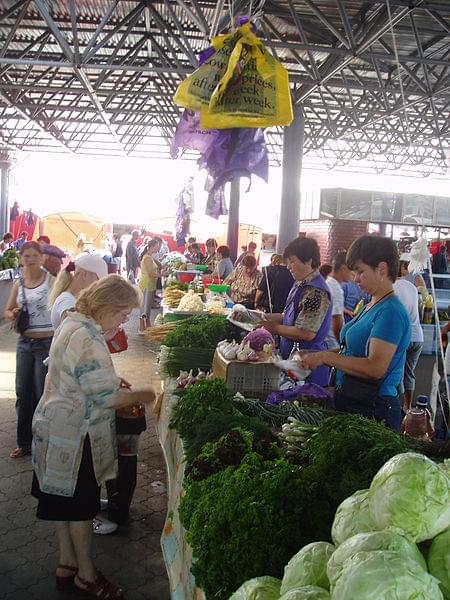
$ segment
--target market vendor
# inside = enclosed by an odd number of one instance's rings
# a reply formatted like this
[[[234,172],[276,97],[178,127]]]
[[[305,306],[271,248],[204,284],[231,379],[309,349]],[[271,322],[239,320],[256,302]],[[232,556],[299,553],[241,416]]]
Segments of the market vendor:
[[[325,281],[318,271],[320,263],[320,251],[317,243],[313,238],[299,237],[288,244],[284,252],[284,257],[287,261],[288,268],[295,280],[287,299],[283,313],[267,314],[261,324],[266,329],[272,333],[280,336],[280,349],[283,360],[288,358],[296,343],[300,349],[308,349],[316,351],[327,349],[325,340],[331,325],[332,304],[330,291]],[[309,377],[307,381],[324,386],[328,384],[329,368],[323,364],[316,367]]]
[[[391,239],[365,235],[353,242],[347,254],[347,264],[356,274],[355,281],[360,284],[362,290],[371,296],[371,300],[355,318],[344,326],[341,332],[341,354],[325,351],[307,354],[302,361],[306,368],[314,369],[324,366],[334,367],[337,371],[336,376],[335,406],[337,410],[361,414],[376,419],[399,431],[401,415],[400,404],[397,389],[403,376],[406,353],[411,337],[410,321],[406,310],[398,297],[394,293],[393,285],[397,276],[399,259],[395,243]]]

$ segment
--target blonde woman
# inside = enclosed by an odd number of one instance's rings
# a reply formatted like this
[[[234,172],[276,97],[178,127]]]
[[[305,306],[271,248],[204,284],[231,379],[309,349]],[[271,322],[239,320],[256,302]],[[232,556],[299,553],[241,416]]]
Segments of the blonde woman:
[[[48,304],[51,311],[51,321],[55,331],[69,310],[73,309],[75,305],[77,297],[81,291],[96,281],[106,276],[108,272],[106,263],[100,255],[90,254],[82,254],[66,266],[58,276],[49,295],[49,300]]]
[[[23,244],[20,250],[20,260],[22,267],[22,276],[13,286],[4,314],[5,319],[14,321],[22,307],[26,306],[29,317],[27,329],[20,333],[17,343],[16,356],[16,401],[17,423],[17,447],[8,455],[14,460],[31,454],[31,427],[34,411],[43,391],[47,369],[43,362],[48,355],[53,335],[53,328],[47,306],[49,293],[55,279],[43,269],[43,255],[41,246],[37,242],[31,241]]]
[[[115,424],[115,409],[138,402],[147,403],[154,401],[155,395],[151,388],[133,389],[116,375],[103,332],[118,327],[127,320],[131,311],[140,305],[140,292],[118,275],[111,275],[96,282],[80,293],[75,306],[76,312],[69,312],[56,332],[50,352],[49,369],[44,393],[37,407],[33,421],[33,460],[34,475],[32,493],[38,500],[37,517],[44,520],[55,521],[59,548],[59,565],[56,571],[56,584],[58,589],[73,590],[79,594],[100,600],[118,600],[124,598],[123,590],[109,582],[94,566],[92,551],[92,520],[100,509],[100,485],[116,476],[117,467]]]

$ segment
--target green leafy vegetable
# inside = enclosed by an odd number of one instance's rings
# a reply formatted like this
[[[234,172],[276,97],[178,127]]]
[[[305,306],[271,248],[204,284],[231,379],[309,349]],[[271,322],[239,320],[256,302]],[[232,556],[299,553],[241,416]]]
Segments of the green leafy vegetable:
[[[388,527],[397,527],[406,533],[413,541],[420,542],[432,538],[450,526],[450,481],[444,470],[425,456],[414,453],[406,453],[391,458],[378,472],[373,479],[369,492],[369,506],[371,515],[378,529],[384,529]]]
[[[430,574],[437,578],[440,582],[440,588],[444,596],[445,600],[450,600],[450,528],[436,536],[432,542],[428,555],[428,566]]]
[[[312,479],[321,482],[324,493],[338,504],[357,490],[369,488],[372,478],[388,459],[397,454],[411,450],[412,445],[408,440],[381,424],[358,415],[342,414],[323,420],[319,425],[317,435],[305,444],[302,459]]]
[[[191,442],[195,438],[198,426],[206,419],[208,415],[215,412],[219,412],[223,414],[233,414],[235,411],[232,400],[232,394],[227,388],[224,380],[218,378],[198,381],[193,385],[179,392],[179,399],[173,409],[170,427],[176,429],[183,441]]]
[[[224,600],[245,581],[254,577],[265,575],[281,578],[286,564],[299,547],[313,541],[312,513],[316,510],[320,513],[324,510],[319,501],[313,507],[308,496],[310,490],[309,485],[301,476],[302,468],[285,460],[267,461],[255,453],[248,453],[238,467],[230,467],[202,481],[194,482],[188,487],[179,507],[181,520],[188,533],[188,540],[192,547],[195,559],[192,568],[197,583],[205,592],[207,597]]]
[[[271,440],[273,443],[277,439],[272,433],[269,427],[259,419],[239,414],[227,414],[219,412],[211,412],[205,417],[204,421],[198,424],[195,436],[190,442],[186,442],[184,448],[187,461],[190,464],[198,455],[205,444],[217,440],[221,435],[234,428],[238,427],[254,433],[256,437]]]
[[[275,578],[267,576],[261,576],[263,577],[254,578],[246,582],[231,596],[229,600],[278,600],[280,591],[280,581]]]
[[[218,315],[204,315],[180,321],[176,328],[169,332],[164,340],[164,345],[170,347],[215,349],[219,341],[223,340],[226,336],[225,317]]]
[[[336,545],[340,545],[348,539],[359,533],[364,533],[378,530],[370,514],[369,508],[368,495],[369,490],[359,490],[351,496],[347,498],[338,506],[332,526],[331,533],[333,541]]]
[[[423,570],[427,570],[425,560],[415,544],[411,542],[404,536],[394,531],[386,530],[383,531],[358,534],[348,539],[339,546],[332,555],[327,566],[327,572],[330,583],[334,585],[340,576],[345,564],[347,560],[351,558],[359,552],[386,551],[393,551],[397,552],[409,560],[416,561],[418,566]]]
[[[382,551],[360,552],[345,562],[343,570],[332,591],[331,600],[386,600],[390,599],[401,600],[442,600],[443,596],[439,589],[438,581],[432,576],[418,566],[417,561],[409,560],[399,552]]]
[[[333,545],[325,542],[315,542],[305,546],[291,558],[285,568],[284,574],[281,585],[281,595],[292,589],[308,585],[313,585],[329,590],[329,582],[327,574],[327,563],[336,548]]]

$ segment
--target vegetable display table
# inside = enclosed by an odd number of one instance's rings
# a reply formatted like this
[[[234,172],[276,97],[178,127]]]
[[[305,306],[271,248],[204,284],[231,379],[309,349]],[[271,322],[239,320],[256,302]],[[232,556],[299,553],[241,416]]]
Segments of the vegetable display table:
[[[190,570],[192,562],[192,551],[186,540],[186,533],[179,520],[178,509],[183,489],[184,469],[184,462],[182,442],[175,430],[169,428],[170,418],[170,410],[175,398],[173,394],[176,384],[174,379],[167,379],[164,383],[164,391],[158,407],[159,411],[157,419],[157,435],[166,461],[168,496],[168,507],[166,519],[161,537],[161,545],[168,575],[170,590],[171,600],[205,600],[204,593],[195,586],[195,582]]]
[[[0,271],[0,319],[2,319],[5,308],[14,283],[14,269],[8,269]]]

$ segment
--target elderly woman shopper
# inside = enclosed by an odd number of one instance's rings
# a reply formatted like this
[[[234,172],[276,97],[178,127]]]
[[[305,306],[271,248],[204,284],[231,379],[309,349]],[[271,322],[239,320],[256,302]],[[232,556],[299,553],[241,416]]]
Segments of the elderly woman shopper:
[[[320,252],[317,242],[311,238],[299,237],[288,244],[284,252],[288,268],[295,280],[286,302],[283,313],[268,314],[261,324],[269,331],[280,336],[280,348],[283,359],[287,359],[294,348],[305,349],[317,351],[326,349],[326,339],[331,324],[332,306],[330,290],[318,270],[320,263]],[[328,384],[329,368],[323,365],[318,365],[308,378],[308,382],[324,385]]]
[[[56,584],[59,589],[72,590],[82,595],[100,600],[115,600],[124,598],[123,591],[105,579],[94,566],[92,554],[92,520],[100,509],[100,485],[115,476],[117,467],[114,409],[137,402],[146,403],[155,400],[152,389],[131,390],[127,383],[116,375],[104,337],[104,332],[118,327],[128,319],[130,312],[140,304],[139,292],[118,275],[111,275],[94,283],[80,294],[76,303],[76,312],[69,312],[56,333],[50,352],[49,371],[44,392],[36,410],[33,422],[33,466],[35,474],[31,493],[38,499],[37,517],[41,519],[55,521],[59,548],[59,565],[56,571]]]
[[[362,290],[371,296],[371,300],[355,318],[344,326],[341,332],[341,341],[342,349],[340,354],[327,351],[307,354],[303,359],[304,366],[313,369],[325,365],[336,369],[336,381],[335,406],[337,410],[360,414],[382,421],[391,428],[399,430],[401,417],[400,404],[397,389],[403,377],[405,359],[411,336],[410,320],[406,310],[394,292],[393,284],[396,279],[398,271],[398,255],[396,245],[391,239],[365,235],[354,241],[347,254],[347,264],[356,274],[355,281],[360,285]]]
[[[58,276],[49,295],[48,304],[51,311],[51,320],[53,328],[56,330],[67,313],[74,308],[77,297],[82,290],[88,287],[94,282],[108,275],[107,264],[100,255],[92,254],[82,254],[76,258],[74,262],[70,262],[61,272]]]
[[[28,322],[20,333],[17,344],[16,357],[16,393],[17,431],[17,447],[10,453],[10,457],[14,459],[31,454],[32,433],[31,428],[34,411],[43,391],[47,369],[43,362],[48,355],[53,335],[53,328],[47,304],[49,294],[54,278],[43,269],[43,255],[41,246],[36,242],[32,241],[23,243],[20,250],[20,257],[22,268],[22,276],[13,286],[4,315],[6,319],[14,321],[22,308],[26,310],[28,317]]]
[[[225,279],[224,283],[230,285],[229,294],[234,303],[242,304],[248,308],[254,308],[256,291],[261,280],[261,273],[257,269],[256,260],[254,256],[250,255],[246,255],[239,266],[235,268],[231,274]]]

